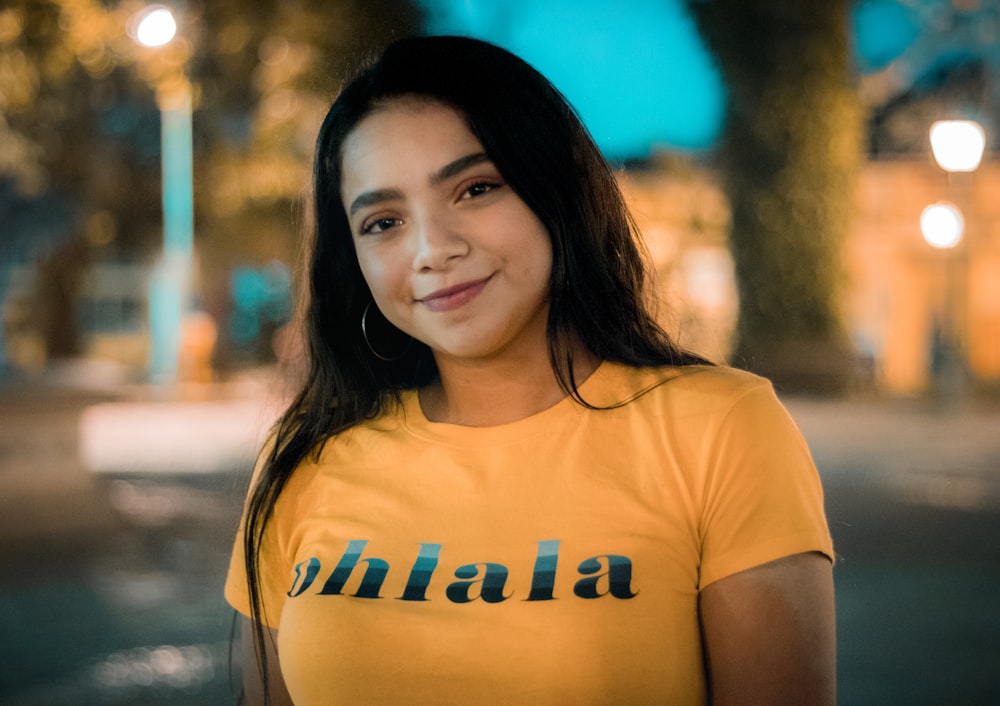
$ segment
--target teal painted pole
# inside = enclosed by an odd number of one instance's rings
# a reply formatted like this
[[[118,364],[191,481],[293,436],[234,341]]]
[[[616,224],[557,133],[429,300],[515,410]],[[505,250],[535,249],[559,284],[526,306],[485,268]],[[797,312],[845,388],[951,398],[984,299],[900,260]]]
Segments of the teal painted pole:
[[[181,92],[157,97],[161,110],[162,195],[164,240],[162,257],[156,265],[150,281],[149,298],[150,344],[149,372],[152,383],[167,384],[177,381],[183,319],[190,309],[193,249],[193,173],[192,112],[190,86],[186,84]]]
[[[190,263],[193,248],[192,125],[192,111],[190,89],[186,86],[183,94],[177,98],[176,103],[162,109],[162,159],[165,253],[178,255]]]

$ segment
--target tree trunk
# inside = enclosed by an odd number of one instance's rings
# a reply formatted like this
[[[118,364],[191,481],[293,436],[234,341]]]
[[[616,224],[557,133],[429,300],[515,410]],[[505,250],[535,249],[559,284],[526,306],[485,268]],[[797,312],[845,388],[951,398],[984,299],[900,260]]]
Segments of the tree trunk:
[[[728,91],[726,122],[718,156],[733,214],[731,239],[741,304],[733,362],[772,378],[781,389],[798,392],[841,392],[850,381],[854,358],[839,311],[842,280],[841,249],[850,214],[853,178],[860,153],[860,105],[852,83],[849,61],[848,0],[796,3],[785,0],[688,0],[688,7],[717,62]]]
[[[56,360],[76,357],[82,353],[83,346],[78,318],[79,313],[80,291],[86,271],[88,256],[88,246],[82,238],[75,238],[49,254],[38,266],[38,294],[39,320],[48,360]]]

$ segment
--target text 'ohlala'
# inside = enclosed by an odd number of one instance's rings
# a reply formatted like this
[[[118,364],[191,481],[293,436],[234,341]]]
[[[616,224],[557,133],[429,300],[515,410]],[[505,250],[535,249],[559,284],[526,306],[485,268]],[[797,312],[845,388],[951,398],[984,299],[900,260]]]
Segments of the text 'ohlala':
[[[509,570],[502,563],[476,562],[459,566],[452,571],[455,579],[445,588],[445,598],[454,603],[468,603],[478,599],[488,603],[500,603],[514,596],[515,588],[508,586]],[[632,562],[627,556],[607,554],[587,558],[577,565],[579,577],[572,590],[578,598],[593,599],[608,595],[620,599],[629,599],[637,595],[631,588]],[[380,592],[391,565],[383,559],[375,557],[360,558],[369,541],[365,540],[351,540],[344,554],[318,591],[317,595],[343,595],[343,588],[360,564],[365,565],[359,588],[351,597],[373,599],[382,598]],[[560,540],[537,541],[537,552],[527,601],[543,601],[558,598],[554,595]],[[438,567],[442,544],[420,543],[418,554],[410,571],[403,594],[397,599],[407,601],[428,601],[427,590]],[[287,595],[292,598],[300,596],[314,586],[323,568],[320,559],[314,557],[296,564],[293,584]]]

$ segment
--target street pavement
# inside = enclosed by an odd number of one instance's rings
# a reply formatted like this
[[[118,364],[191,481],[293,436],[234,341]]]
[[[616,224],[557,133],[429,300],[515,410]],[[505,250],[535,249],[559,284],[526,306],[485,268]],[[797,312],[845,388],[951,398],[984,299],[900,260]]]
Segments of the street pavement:
[[[256,371],[221,385],[186,386],[169,391],[131,385],[107,370],[78,365],[37,377],[0,383],[0,703],[21,706],[72,704],[231,704],[228,659],[231,616],[220,595],[250,461],[263,433],[280,408],[284,390],[273,371]],[[834,400],[783,398],[813,451],[824,482],[828,517],[836,545],[840,704],[948,705],[1000,704],[1000,403],[978,400],[941,406],[924,401],[862,397]]]
[[[827,512],[838,560],[836,571],[840,704],[888,704],[942,706],[1000,704],[1000,411],[994,402],[966,402],[944,407],[917,401],[859,399],[842,401],[785,400],[810,444],[824,482]]]

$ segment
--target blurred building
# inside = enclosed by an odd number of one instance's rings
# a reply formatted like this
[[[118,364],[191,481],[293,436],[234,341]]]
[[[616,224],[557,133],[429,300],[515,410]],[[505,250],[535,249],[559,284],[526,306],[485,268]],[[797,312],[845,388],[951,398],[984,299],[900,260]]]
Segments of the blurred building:
[[[883,161],[869,163],[859,178],[854,222],[846,246],[848,277],[845,311],[855,339],[870,348],[876,360],[880,387],[891,393],[912,394],[927,390],[934,367],[936,333],[950,316],[970,375],[980,387],[996,389],[1000,384],[1000,199],[1000,164],[984,163],[975,173],[947,175],[928,160]],[[953,249],[934,249],[921,237],[920,213],[929,205],[941,201],[952,202],[960,208],[966,222],[962,241]]]
[[[992,391],[1000,386],[1000,198],[1000,164],[986,162],[975,173],[947,175],[928,157],[869,161],[858,176],[853,220],[844,245],[845,278],[842,304],[846,325],[859,355],[859,371],[870,371],[873,389],[891,395],[921,395],[930,390],[935,372],[935,336],[948,314],[948,286],[954,286],[955,326],[974,386]],[[726,360],[735,326],[738,303],[732,261],[726,244],[728,206],[711,172],[692,169],[685,171],[650,171],[625,174],[621,180],[657,270],[666,323],[686,345],[715,360]],[[948,250],[933,249],[921,235],[920,219],[925,206],[947,200],[959,206],[965,217],[965,233],[958,247]],[[949,282],[949,267],[958,276]]]

